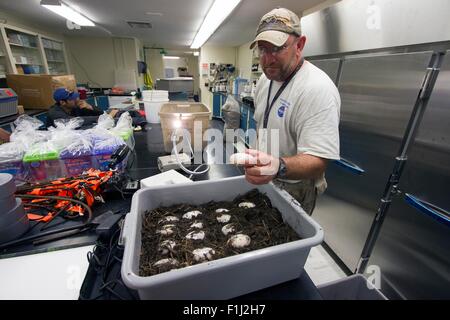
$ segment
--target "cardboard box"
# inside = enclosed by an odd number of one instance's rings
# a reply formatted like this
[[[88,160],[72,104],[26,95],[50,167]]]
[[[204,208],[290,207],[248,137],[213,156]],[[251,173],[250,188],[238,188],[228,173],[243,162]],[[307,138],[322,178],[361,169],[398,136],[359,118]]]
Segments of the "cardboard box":
[[[56,103],[53,99],[53,93],[55,89],[62,87],[75,91],[77,90],[76,81],[74,75],[31,75],[9,74],[7,76],[7,85],[17,93],[19,100],[19,104],[24,106],[25,109],[48,109]]]
[[[18,111],[19,116],[20,115],[25,113],[24,108],[22,105],[18,105],[17,107]]]

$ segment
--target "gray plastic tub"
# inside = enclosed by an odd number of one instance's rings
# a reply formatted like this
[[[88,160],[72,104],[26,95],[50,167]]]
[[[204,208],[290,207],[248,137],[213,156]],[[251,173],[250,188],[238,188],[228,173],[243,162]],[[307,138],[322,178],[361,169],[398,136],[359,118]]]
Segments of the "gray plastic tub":
[[[368,282],[364,276],[360,274],[356,274],[348,277],[319,286],[318,287],[319,292],[323,299],[328,300],[388,300],[385,296],[370,283]]]
[[[121,272],[124,283],[130,288],[137,290],[141,299],[228,299],[294,279],[299,277],[311,248],[321,243],[323,239],[323,229],[303,211],[299,203],[286,192],[279,189],[272,184],[257,187],[246,182],[245,178],[242,176],[217,180],[165,186],[157,186],[140,190],[133,196],[130,213],[126,217],[122,232],[121,239],[125,246]],[[139,261],[141,246],[141,223],[143,213],[147,210],[182,203],[197,205],[211,201],[231,201],[237,196],[245,193],[255,188],[267,195],[273,204],[282,214],[284,219],[302,238],[301,240],[249,252],[167,272],[148,277],[139,277]]]

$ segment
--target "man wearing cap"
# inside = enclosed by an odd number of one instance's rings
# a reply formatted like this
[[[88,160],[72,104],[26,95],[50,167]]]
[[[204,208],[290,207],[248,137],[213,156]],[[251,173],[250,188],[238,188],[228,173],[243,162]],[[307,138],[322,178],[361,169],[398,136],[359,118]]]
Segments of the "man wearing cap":
[[[75,92],[70,91],[65,88],[59,88],[54,91],[53,97],[56,103],[48,112],[47,117],[47,121],[46,123],[47,127],[54,126],[54,120],[59,119],[63,119],[75,117],[83,117],[85,124],[89,124],[87,122],[96,122],[98,118],[103,112],[100,110],[93,107],[84,101],[79,99],[79,94]]]
[[[264,73],[258,81],[255,94],[255,118],[258,130],[258,150],[250,149],[245,151],[257,158],[257,164],[248,163],[245,167],[246,179],[251,183],[259,185],[271,182],[286,190],[299,201],[305,211],[310,215],[314,209],[316,197],[326,189],[324,173],[329,160],[339,159],[339,137],[340,97],[337,89],[332,80],[321,70],[303,58],[302,52],[307,38],[301,34],[300,18],[292,11],[282,8],[277,8],[263,16],[257,30],[256,37],[251,45],[251,49],[255,49],[259,55],[260,64]]]

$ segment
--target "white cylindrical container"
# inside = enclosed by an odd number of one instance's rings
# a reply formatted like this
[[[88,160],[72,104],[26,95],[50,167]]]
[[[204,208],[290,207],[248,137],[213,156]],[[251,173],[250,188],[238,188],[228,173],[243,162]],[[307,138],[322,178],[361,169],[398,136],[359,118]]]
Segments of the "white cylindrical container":
[[[163,104],[169,102],[169,96],[168,91],[160,90],[145,90],[142,95],[144,106],[146,116],[146,120],[150,123],[160,123],[159,112]]]

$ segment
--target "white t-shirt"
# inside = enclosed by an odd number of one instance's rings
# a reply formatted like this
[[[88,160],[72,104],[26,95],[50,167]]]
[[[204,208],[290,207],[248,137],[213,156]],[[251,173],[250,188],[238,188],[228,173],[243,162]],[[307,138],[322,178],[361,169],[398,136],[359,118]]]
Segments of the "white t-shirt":
[[[306,60],[301,68],[287,86],[274,104],[270,112],[267,129],[279,129],[278,150],[276,150],[276,141],[272,141],[270,131],[267,132],[267,141],[263,138],[258,149],[276,156],[279,150],[279,156],[292,156],[300,153],[307,154],[327,159],[340,159],[339,150],[339,125],[341,100],[337,88],[328,75]],[[264,117],[269,89],[270,81],[263,73],[257,84],[255,94],[255,118],[258,130],[263,128]],[[270,103],[283,83],[273,81]],[[317,181],[316,186],[325,183],[324,178]],[[262,138],[260,133],[258,139]]]

